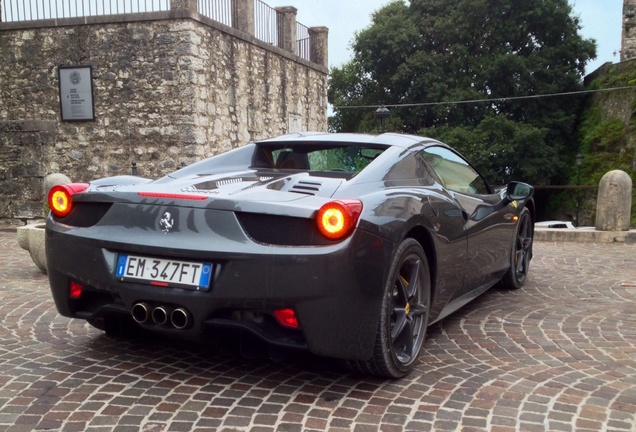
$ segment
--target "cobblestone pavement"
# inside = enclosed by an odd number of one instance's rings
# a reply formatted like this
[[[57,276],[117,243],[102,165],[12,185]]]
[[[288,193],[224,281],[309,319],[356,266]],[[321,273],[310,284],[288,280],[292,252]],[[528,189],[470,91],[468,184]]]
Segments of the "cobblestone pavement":
[[[492,289],[476,301],[429,330],[431,335],[415,371],[405,379],[392,381],[354,375],[325,360],[308,356],[283,363],[244,360],[236,354],[220,354],[203,347],[191,347],[160,339],[141,341],[111,339],[81,321],[63,318],[56,313],[45,278],[17,245],[15,232],[0,232],[0,430],[13,431],[49,430],[78,431],[296,431],[319,430],[342,431],[462,430],[523,431],[636,431],[636,286],[636,246],[538,242],[527,287],[515,292]]]

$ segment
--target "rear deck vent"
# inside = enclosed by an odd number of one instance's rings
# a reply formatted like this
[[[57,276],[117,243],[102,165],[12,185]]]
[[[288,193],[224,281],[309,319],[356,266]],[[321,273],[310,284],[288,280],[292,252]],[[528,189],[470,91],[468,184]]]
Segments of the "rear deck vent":
[[[231,178],[233,179],[229,179],[221,180],[216,182],[216,186],[219,187],[225,186],[231,184],[243,182],[243,179],[241,178]]]
[[[315,195],[320,189],[323,183],[314,181],[300,180],[289,189],[290,193],[291,192],[299,193],[309,195]]]

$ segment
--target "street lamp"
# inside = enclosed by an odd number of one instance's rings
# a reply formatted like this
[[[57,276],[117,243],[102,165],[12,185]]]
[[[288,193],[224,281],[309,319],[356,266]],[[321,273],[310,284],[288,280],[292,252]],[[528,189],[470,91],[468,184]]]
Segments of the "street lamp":
[[[380,125],[379,128],[379,133],[384,133],[385,131],[384,124],[386,120],[391,116],[390,111],[386,108],[387,107],[383,104],[378,107],[374,114],[374,118],[378,121]]]
[[[580,186],[581,167],[583,162],[584,158],[583,154],[578,153],[575,158],[576,163],[577,167],[577,186]],[[577,187],[576,194],[576,226],[579,227],[580,225],[579,219],[580,197],[580,191]]]

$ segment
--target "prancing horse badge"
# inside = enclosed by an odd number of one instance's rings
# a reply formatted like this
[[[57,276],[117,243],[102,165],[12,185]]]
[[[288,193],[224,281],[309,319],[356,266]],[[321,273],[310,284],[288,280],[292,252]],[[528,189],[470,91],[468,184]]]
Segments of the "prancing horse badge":
[[[169,212],[165,212],[159,222],[159,225],[162,230],[163,233],[166,234],[173,228],[174,224],[174,220]]]

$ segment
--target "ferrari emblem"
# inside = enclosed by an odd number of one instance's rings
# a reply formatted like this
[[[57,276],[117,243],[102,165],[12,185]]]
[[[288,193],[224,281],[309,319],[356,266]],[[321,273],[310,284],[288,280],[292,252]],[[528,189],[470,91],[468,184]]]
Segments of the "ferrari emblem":
[[[511,202],[511,204],[514,208],[518,208],[518,202],[515,200]]]
[[[162,230],[163,233],[166,234],[172,229],[174,224],[174,220],[169,212],[165,212],[159,222],[159,225]]]

